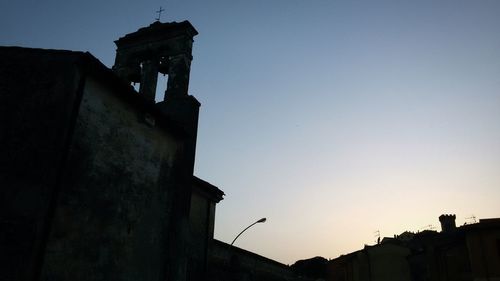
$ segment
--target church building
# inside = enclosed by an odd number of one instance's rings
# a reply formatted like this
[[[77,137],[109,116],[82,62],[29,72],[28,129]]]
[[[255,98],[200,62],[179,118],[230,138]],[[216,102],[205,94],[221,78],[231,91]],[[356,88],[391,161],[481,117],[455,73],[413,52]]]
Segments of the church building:
[[[188,91],[193,40],[198,33],[188,21],[167,23],[157,21],[115,41],[117,48],[114,66],[110,70],[89,53],[69,51],[0,46],[0,281],[30,281],[34,280],[67,281],[99,280],[148,281],[171,280],[177,281],[222,280],[296,280],[288,266],[217,240],[213,239],[216,204],[223,199],[224,193],[215,186],[193,175],[200,103]],[[166,91],[162,97],[156,97],[157,75],[168,75]]]
[[[189,22],[154,23],[115,41],[117,47],[116,62],[111,71],[89,53],[13,47],[0,47],[0,187],[0,280],[201,280],[207,269],[208,247],[213,237],[215,206],[223,197],[223,191],[193,175],[196,143],[199,102],[188,91],[192,44],[197,31]],[[158,74],[168,74],[167,90],[162,102],[154,102]],[[134,91],[131,83],[140,83],[139,92]]]

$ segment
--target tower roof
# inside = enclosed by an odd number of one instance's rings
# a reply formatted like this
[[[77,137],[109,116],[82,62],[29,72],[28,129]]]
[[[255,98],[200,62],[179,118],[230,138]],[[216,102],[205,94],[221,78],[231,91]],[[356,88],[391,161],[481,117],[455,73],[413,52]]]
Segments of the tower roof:
[[[159,41],[174,38],[174,37],[187,36],[192,38],[198,34],[197,30],[193,27],[189,21],[175,22],[163,23],[156,21],[147,27],[139,28],[136,32],[130,33],[113,42],[119,47],[131,44],[140,43],[142,44],[151,41]]]

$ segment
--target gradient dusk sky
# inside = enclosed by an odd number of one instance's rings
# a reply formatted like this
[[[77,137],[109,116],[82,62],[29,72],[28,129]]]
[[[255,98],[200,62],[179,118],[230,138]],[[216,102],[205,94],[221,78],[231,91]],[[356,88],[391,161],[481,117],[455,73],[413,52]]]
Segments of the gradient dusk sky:
[[[88,51],[109,67],[113,65],[115,50],[114,40],[153,22],[160,5],[166,10],[161,18],[162,22],[189,20],[199,32],[194,44],[190,91],[202,104],[199,127],[195,174],[224,190],[226,197],[217,207],[215,237],[228,243],[245,227],[261,217],[268,217],[267,223],[256,225],[237,240],[237,246],[285,263],[319,255],[330,259],[362,248],[364,244],[373,244],[377,230],[384,236],[439,227],[438,215],[455,212],[458,225],[473,221],[467,217],[500,217],[500,0],[396,0],[392,1],[320,0],[173,0],[166,1],[67,0],[2,0],[0,4],[0,45],[8,45]]]

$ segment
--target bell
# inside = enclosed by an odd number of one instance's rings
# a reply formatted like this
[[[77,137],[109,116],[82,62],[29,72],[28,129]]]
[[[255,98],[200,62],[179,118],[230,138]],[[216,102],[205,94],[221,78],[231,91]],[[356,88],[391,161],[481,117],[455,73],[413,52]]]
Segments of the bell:
[[[160,60],[158,70],[158,72],[164,74],[164,75],[168,74],[169,70],[169,61],[168,57],[161,57]]]

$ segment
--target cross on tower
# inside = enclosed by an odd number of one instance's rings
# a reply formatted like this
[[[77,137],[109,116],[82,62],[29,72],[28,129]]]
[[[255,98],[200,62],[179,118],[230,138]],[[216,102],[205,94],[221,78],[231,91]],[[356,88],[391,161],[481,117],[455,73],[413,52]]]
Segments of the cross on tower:
[[[155,12],[158,13],[158,17],[155,19],[158,21],[160,21],[161,15],[162,12],[166,10],[162,9],[161,5],[160,8],[158,11]]]

